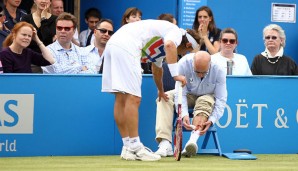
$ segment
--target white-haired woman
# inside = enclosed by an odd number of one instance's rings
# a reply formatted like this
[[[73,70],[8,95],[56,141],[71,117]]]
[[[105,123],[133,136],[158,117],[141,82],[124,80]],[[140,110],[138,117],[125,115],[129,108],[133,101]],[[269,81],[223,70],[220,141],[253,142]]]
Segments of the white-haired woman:
[[[293,59],[288,56],[284,55],[284,50],[286,39],[285,31],[278,25],[274,24],[269,24],[271,25],[266,26],[263,31],[263,38],[265,46],[265,51],[255,57],[252,64],[251,69],[253,75],[298,75],[298,69],[297,65]]]

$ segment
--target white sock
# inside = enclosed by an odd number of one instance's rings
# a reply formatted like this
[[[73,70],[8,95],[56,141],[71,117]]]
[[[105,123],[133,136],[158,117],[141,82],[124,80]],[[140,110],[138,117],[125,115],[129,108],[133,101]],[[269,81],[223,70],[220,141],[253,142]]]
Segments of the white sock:
[[[138,137],[129,138],[129,145],[130,149],[134,151],[135,150],[142,146],[142,142],[141,144],[139,136]]]
[[[122,137],[123,145],[124,146],[129,147],[129,137],[124,137],[123,139]]]
[[[197,141],[200,136],[199,133],[201,132],[198,130],[194,131],[192,131],[191,134],[189,141],[190,142],[197,143]]]

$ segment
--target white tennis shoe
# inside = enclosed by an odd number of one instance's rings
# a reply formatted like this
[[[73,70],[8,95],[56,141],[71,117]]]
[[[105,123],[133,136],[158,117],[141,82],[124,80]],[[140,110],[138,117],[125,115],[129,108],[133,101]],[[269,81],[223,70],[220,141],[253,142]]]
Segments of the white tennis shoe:
[[[153,153],[150,149],[144,146],[143,146],[135,152],[136,158],[136,160],[147,161],[157,161],[161,159],[161,156]]]
[[[154,153],[161,156],[162,157],[173,156],[173,151],[172,146],[170,142],[166,142],[168,143],[160,143],[159,145],[159,149]]]

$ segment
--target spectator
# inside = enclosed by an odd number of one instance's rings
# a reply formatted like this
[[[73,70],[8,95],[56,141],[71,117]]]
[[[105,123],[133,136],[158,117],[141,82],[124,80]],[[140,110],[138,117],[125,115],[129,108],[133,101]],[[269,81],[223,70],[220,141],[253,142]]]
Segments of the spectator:
[[[89,8],[85,13],[85,21],[89,28],[81,32],[79,36],[80,44],[80,45],[84,47],[90,45],[91,41],[94,31],[96,23],[100,21],[101,19],[101,15],[100,11],[96,8]]]
[[[57,39],[55,42],[47,46],[47,47],[53,55],[57,62],[57,67],[48,66],[42,68],[45,74],[46,73],[72,74],[84,73],[95,74],[96,72],[95,68],[91,65],[87,58],[79,47],[72,43],[72,40],[77,24],[76,18],[72,15],[68,13],[63,13],[58,16],[56,25]]]
[[[142,11],[135,7],[130,7],[129,9],[128,7],[122,17],[122,20],[121,24],[122,26],[126,24],[138,21],[140,21],[142,16]]]
[[[213,13],[210,8],[206,6],[201,6],[196,12],[196,13],[193,25],[193,29],[197,31],[200,35],[202,39],[200,43],[199,44],[201,45],[200,50],[208,51],[211,55],[217,53],[219,50],[220,45],[219,44],[219,37],[221,30],[217,28],[215,22]]]
[[[148,152],[141,142],[138,133],[138,110],[141,99],[141,86],[142,78],[140,62],[141,57],[144,62],[151,60],[153,62],[152,66],[154,79],[158,89],[159,98],[165,97],[165,96],[162,86],[162,61],[165,56],[169,64],[170,71],[175,80],[182,81],[183,84],[187,83],[183,75],[178,75],[177,64],[177,53],[182,55],[192,50],[193,43],[196,43],[194,39],[184,30],[169,22],[158,20],[145,20],[128,24],[120,28],[111,38],[108,42],[104,51],[105,61],[103,68],[102,88],[102,92],[109,92],[115,94],[114,117],[123,141],[123,146],[121,154],[121,158],[128,160],[132,160],[155,161],[160,159],[160,156]],[[160,50],[153,52],[149,50],[153,47]]]
[[[210,54],[204,51],[199,51],[196,53],[191,53],[181,58],[178,63],[180,75],[184,75],[188,81],[185,87],[183,87],[182,94],[182,115],[184,127],[189,130],[193,130],[187,143],[182,153],[185,156],[190,157],[196,154],[198,149],[197,144],[199,136],[205,134],[211,125],[221,118],[223,114],[227,98],[226,79],[225,71],[219,66],[211,61],[211,57]],[[177,105],[177,83],[175,90],[166,92],[169,98],[158,99],[156,100],[157,104],[156,129],[156,139],[159,143],[159,148],[155,153],[163,157],[173,155],[172,144],[171,146],[172,138],[173,121],[174,109],[173,104]],[[194,107],[193,115],[192,127],[189,118],[188,107]],[[191,128],[195,126],[195,129]]]
[[[232,67],[232,74],[230,75],[242,75],[247,76],[252,75],[248,62],[245,56],[242,55],[237,53],[234,53],[238,44],[238,36],[236,32],[233,28],[227,28],[222,31],[221,31],[219,39],[220,39],[220,52],[216,53],[211,56],[211,60],[216,63],[222,67],[227,71],[227,63],[228,61],[232,61],[233,66]]]
[[[4,9],[0,4],[0,52],[2,48],[2,44],[5,39],[10,31],[6,29],[5,25],[3,24],[5,20],[6,16],[5,18]]]
[[[94,32],[95,39],[93,43],[91,45],[84,48],[88,53],[88,55],[87,56],[91,58],[92,63],[95,67],[98,73],[102,73],[104,56],[103,57],[103,52],[105,48],[107,42],[110,38],[114,32],[113,29],[113,23],[111,20],[107,19],[101,19],[96,25]]]
[[[177,25],[177,22],[173,15],[168,13],[164,13],[158,16],[159,21],[160,20],[163,20],[168,21],[176,25]]]
[[[63,0],[52,0],[51,7],[51,13],[54,15],[58,16],[62,13],[64,12],[64,5]],[[78,29],[76,29],[72,42],[78,46],[80,46],[78,35]]]
[[[3,44],[3,49],[0,53],[4,73],[32,73],[30,65],[34,64],[38,66],[45,66],[50,65],[55,63],[55,60],[50,52],[40,40],[37,35],[34,27],[30,24],[26,22],[18,22],[14,27],[11,32],[5,40]],[[41,50],[42,54],[35,52],[28,48],[27,49],[32,39],[37,43]]]
[[[18,8],[20,5],[22,1],[23,0],[17,0],[19,1],[13,0],[4,0],[5,8],[5,13],[6,19],[5,23],[4,23],[7,29],[10,30],[14,27],[15,24],[22,20],[22,19],[27,13],[23,10]]]
[[[292,59],[284,54],[284,49],[286,42],[286,38],[285,31],[278,25],[274,24],[270,24],[263,29],[263,38],[265,46],[265,51],[260,54],[256,56],[255,57],[252,63],[251,70],[253,75],[298,75],[298,68],[296,62]]]
[[[56,34],[55,23],[57,16],[53,15],[49,12],[50,2],[51,4],[50,0],[36,0],[33,2],[37,5],[37,9],[34,13],[30,14],[27,15],[22,18],[22,21],[25,21],[33,25],[37,31],[37,34],[39,38],[45,45],[46,46],[52,43],[54,38]],[[36,42],[32,41],[28,48],[30,48],[36,52],[40,53],[40,50]],[[42,73],[42,71],[40,67],[32,65],[32,72],[37,73]]]

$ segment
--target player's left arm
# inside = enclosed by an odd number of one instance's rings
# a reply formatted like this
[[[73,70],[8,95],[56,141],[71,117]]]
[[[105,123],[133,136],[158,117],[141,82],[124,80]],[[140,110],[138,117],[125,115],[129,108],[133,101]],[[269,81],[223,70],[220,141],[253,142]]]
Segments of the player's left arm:
[[[158,99],[160,102],[161,98],[162,98],[167,101],[168,99],[168,98],[164,91],[163,87],[163,83],[162,79],[163,75],[163,69],[162,67],[158,67],[155,63],[152,63],[152,72],[154,80],[158,90]]]

